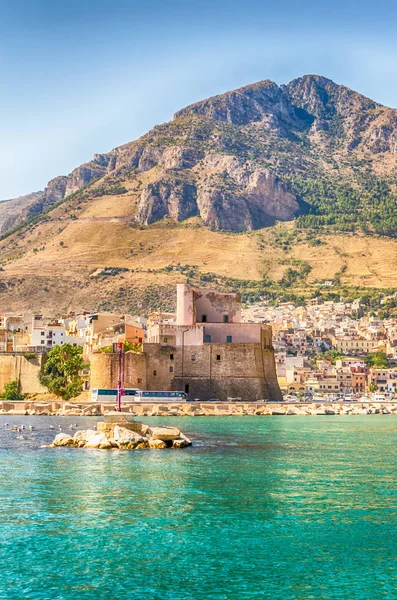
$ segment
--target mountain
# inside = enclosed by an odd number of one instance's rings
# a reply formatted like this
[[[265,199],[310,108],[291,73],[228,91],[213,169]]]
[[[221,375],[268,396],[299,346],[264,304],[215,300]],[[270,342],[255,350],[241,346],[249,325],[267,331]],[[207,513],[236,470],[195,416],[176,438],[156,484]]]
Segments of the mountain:
[[[178,278],[225,277],[267,282],[269,290],[278,280],[286,287],[285,273],[295,272],[295,284],[316,283],[318,275],[358,285],[382,287],[395,285],[390,269],[372,268],[374,259],[386,265],[384,259],[369,258],[374,244],[394,254],[397,225],[396,181],[397,111],[383,106],[322,76],[308,75],[281,86],[266,80],[198,102],[177,112],[171,122],[155,127],[140,139],[95,157],[66,176],[58,176],[49,182],[44,191],[21,206],[3,228],[1,247],[2,262],[0,303],[8,307],[20,302],[31,307],[88,308],[139,308],[155,303],[156,290],[150,292],[152,299],[144,296],[148,287],[161,285],[163,297]],[[353,235],[364,243],[366,251],[349,262],[345,248]],[[122,282],[137,289],[134,299],[127,289],[119,290]],[[10,283],[16,299],[10,299]]]
[[[0,235],[4,233],[25,219],[29,217],[29,207],[32,205],[36,205],[40,200],[44,192],[40,191],[16,198],[7,200],[0,202]]]

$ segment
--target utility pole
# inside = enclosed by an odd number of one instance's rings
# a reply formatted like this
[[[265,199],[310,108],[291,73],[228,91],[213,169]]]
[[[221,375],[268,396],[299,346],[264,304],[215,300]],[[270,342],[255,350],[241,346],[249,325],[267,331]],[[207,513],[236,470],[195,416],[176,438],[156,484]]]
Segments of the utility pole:
[[[121,398],[123,391],[124,391],[122,387],[124,378],[123,375],[123,342],[118,343],[118,372],[117,395],[117,411],[121,413]]]
[[[181,367],[181,384],[182,390],[180,391],[184,392],[185,391],[184,388],[184,334],[188,331],[190,330],[186,329],[182,331],[182,348]]]

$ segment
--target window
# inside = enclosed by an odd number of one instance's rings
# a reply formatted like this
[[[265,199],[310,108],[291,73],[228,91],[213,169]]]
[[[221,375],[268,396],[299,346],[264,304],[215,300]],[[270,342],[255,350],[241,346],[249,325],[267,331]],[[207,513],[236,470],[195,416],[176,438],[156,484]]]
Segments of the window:
[[[232,336],[230,335],[226,337],[226,342],[228,343],[232,343]]]
[[[142,378],[139,378],[138,376],[137,381],[138,385],[140,383],[142,383]]]
[[[188,394],[189,392],[189,384],[185,384],[185,393]]]
[[[229,317],[228,315],[224,315],[223,317],[223,321],[224,323],[228,323],[229,321]]]
[[[153,372],[153,376],[156,376],[157,375],[157,371],[155,369]]]
[[[196,355],[194,354],[191,355],[191,360],[194,361],[196,360]]]
[[[221,355],[217,354],[219,355],[216,355],[216,360],[219,361],[221,360]]]
[[[204,338],[204,342],[206,343],[210,343],[211,341],[211,336],[209,335],[205,335]]]
[[[202,321],[203,323],[207,322],[207,315],[202,315]]]
[[[169,368],[169,372],[172,373],[174,370],[173,366],[170,366]]]
[[[41,336],[44,336],[45,335],[44,331],[41,331]]]
[[[166,337],[163,338],[164,343],[167,343],[168,342],[168,338]]]
[[[41,340],[41,344],[45,344],[45,340]]]
[[[170,355],[170,360],[174,360],[174,355],[172,352]]]

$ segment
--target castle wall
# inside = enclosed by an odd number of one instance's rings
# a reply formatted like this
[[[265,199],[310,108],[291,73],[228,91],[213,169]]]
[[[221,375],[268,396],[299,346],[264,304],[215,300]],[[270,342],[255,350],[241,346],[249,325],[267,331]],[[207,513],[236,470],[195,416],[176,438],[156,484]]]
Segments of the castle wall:
[[[38,377],[41,370],[44,359],[43,355],[38,355],[34,358],[29,360],[21,354],[0,354],[0,393],[2,393],[6,384],[16,380],[20,381],[20,392],[26,394],[43,393],[47,391],[40,383]]]
[[[281,393],[278,385],[275,367],[273,350],[264,348],[261,344],[210,344],[199,346],[185,346],[184,350],[183,369],[182,368],[182,349],[176,353],[175,375],[171,384],[173,389],[186,390],[187,385],[189,398],[199,398],[204,401],[214,398],[224,401],[231,397],[239,397],[245,401],[253,401],[261,399],[281,400]]]
[[[152,390],[185,390],[187,385],[189,399],[199,398],[204,401],[214,398],[224,401],[231,397],[238,397],[245,401],[255,401],[260,399],[281,400],[281,393],[278,385],[272,347],[265,347],[265,342],[256,344],[223,344],[185,345],[182,358],[182,348],[151,343],[144,344],[142,355],[126,354],[124,358],[124,386]],[[91,364],[91,388],[113,388],[117,386],[118,361],[117,354],[93,354]]]
[[[91,369],[90,384],[90,389],[99,388],[116,388],[118,379],[118,354],[108,353],[94,353],[91,357],[90,365]],[[143,354],[128,353],[123,356],[124,378],[124,388],[130,388],[147,389],[146,372],[146,356]]]

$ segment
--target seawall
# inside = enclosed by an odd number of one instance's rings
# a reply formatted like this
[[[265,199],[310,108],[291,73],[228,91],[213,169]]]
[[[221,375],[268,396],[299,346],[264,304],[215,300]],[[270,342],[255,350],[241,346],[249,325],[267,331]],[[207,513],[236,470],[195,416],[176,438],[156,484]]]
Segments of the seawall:
[[[138,417],[157,416],[296,416],[366,415],[377,414],[397,414],[397,401],[395,402],[364,402],[354,403],[350,402],[299,403],[279,403],[229,402],[215,403],[204,402],[172,403],[137,403],[125,404],[121,411]],[[85,416],[98,416],[105,415],[115,410],[115,405],[111,403],[100,403],[86,402],[74,403],[58,401],[41,402],[27,401],[2,401],[0,405],[0,415],[6,415]]]

